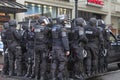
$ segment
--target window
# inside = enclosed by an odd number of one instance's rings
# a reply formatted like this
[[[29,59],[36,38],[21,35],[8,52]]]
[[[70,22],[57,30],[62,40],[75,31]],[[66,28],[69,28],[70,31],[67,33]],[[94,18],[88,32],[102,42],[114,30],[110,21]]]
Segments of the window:
[[[28,11],[26,13],[27,16],[32,16],[30,15],[34,16],[38,15],[39,16],[43,15],[47,17],[49,17],[56,18],[58,14],[59,15],[64,14],[68,16],[70,19],[72,16],[72,10],[71,9],[61,8],[53,6],[46,5],[36,4],[30,3],[26,3],[27,8],[28,6]]]
[[[43,15],[49,17],[56,18],[57,14],[57,8],[52,6],[48,6],[44,5],[43,8]]]
[[[34,4],[26,3],[27,8],[28,6],[28,12],[27,10],[26,14],[39,14],[37,13],[42,14],[42,7],[43,6]]]
[[[68,16],[70,19],[71,17],[72,13],[71,15],[72,11],[73,10],[62,8],[58,8],[58,15],[64,14]]]

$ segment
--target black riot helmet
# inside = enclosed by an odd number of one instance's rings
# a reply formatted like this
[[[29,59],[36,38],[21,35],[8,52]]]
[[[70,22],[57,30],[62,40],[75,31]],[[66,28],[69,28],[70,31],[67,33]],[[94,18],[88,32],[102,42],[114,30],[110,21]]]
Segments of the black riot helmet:
[[[9,22],[8,24],[7,22],[3,24],[3,28],[5,29],[9,28]]]
[[[86,21],[82,18],[77,18],[75,19],[76,25],[77,26],[85,26],[86,25]]]
[[[104,28],[106,27],[104,26],[106,26],[104,21],[102,19],[98,19],[97,22],[97,26]]]
[[[96,26],[97,22],[97,19],[95,18],[90,18],[89,22],[91,26]]]
[[[39,25],[40,24],[45,23],[46,25],[50,23],[48,18],[44,16],[41,16],[38,20]]]
[[[16,20],[12,19],[10,20],[9,21],[9,25],[12,27],[17,27],[17,24]]]
[[[64,22],[68,20],[68,19],[67,15],[59,15],[57,18],[57,23],[65,25],[63,24],[67,24]]]
[[[28,30],[28,25],[27,24],[23,24],[22,27],[23,30]]]

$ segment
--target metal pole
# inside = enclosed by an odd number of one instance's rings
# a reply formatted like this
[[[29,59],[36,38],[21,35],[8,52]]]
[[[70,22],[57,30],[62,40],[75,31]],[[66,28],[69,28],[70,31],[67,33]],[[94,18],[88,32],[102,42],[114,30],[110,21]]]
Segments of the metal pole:
[[[75,0],[75,18],[79,17],[78,16],[78,0]]]

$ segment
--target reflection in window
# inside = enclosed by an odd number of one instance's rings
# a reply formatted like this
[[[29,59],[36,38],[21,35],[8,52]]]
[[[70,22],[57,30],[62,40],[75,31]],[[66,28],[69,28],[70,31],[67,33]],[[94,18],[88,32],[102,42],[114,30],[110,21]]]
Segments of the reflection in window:
[[[55,18],[56,18],[56,14],[57,16],[56,11],[56,7],[48,6],[44,6],[43,8],[43,12],[44,16]]]
[[[26,13],[27,14],[31,14],[32,12],[32,5],[31,4],[27,4],[25,5],[29,8],[28,9]]]
[[[41,5],[37,5],[38,7],[38,13],[42,14],[42,6]]]
[[[28,14],[39,14],[37,13],[41,14],[42,12],[42,6],[41,5],[31,4],[27,3],[26,5],[28,8],[27,12],[25,13]]]
[[[60,15],[64,14],[68,16],[70,19],[72,14],[71,15],[72,11],[73,10],[63,8],[58,8],[58,15]]]
[[[71,18],[72,12],[72,10],[70,9],[63,8],[53,7],[55,6],[42,5],[38,4],[26,3],[26,5],[28,8],[27,12],[25,13],[30,16],[33,15],[31,16],[35,15],[33,16],[37,15],[41,16],[39,15],[45,15],[43,16],[49,17],[56,18],[58,14],[59,15],[64,14],[68,16],[70,18]]]

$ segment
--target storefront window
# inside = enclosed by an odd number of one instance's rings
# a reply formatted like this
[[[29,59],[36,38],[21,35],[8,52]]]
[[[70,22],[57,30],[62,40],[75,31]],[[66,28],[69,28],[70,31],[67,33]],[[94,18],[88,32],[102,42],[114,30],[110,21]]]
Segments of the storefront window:
[[[68,16],[70,19],[71,17],[72,13],[71,15],[72,11],[73,10],[62,8],[58,8],[58,15],[64,14]]]
[[[30,4],[26,4],[27,8],[28,6],[28,12],[27,10],[26,14],[32,14],[32,5]]]
[[[39,14],[37,13],[42,14],[42,6],[41,5],[31,4],[27,3],[26,7],[27,5],[28,9],[29,10],[25,13],[27,14]]]
[[[27,10],[26,14],[28,17],[31,16],[29,17],[39,15],[39,16],[43,15],[49,17],[56,18],[58,14],[59,15],[64,14],[68,16],[70,19],[72,16],[72,10],[70,9],[62,8],[54,7],[56,6],[42,5],[38,4],[26,3],[27,8],[28,6],[28,12]]]
[[[57,11],[56,13],[57,9],[57,8],[52,6],[48,6],[44,5],[43,8],[43,15],[49,17],[56,18],[57,14]]]

